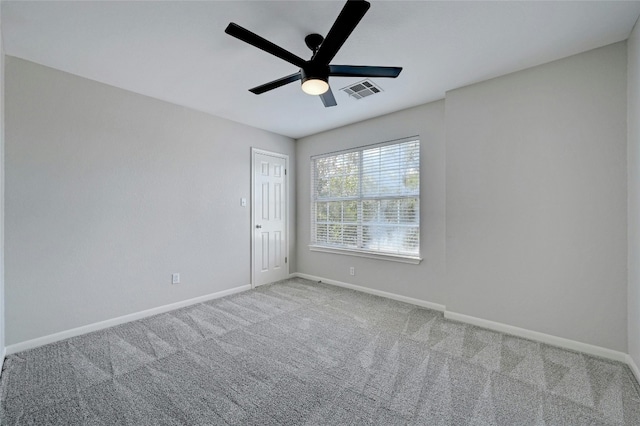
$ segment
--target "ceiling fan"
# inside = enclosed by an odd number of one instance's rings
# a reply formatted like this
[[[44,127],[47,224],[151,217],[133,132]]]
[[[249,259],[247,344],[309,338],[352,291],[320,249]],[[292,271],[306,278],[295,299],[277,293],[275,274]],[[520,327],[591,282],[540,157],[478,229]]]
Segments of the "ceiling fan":
[[[370,3],[363,0],[348,0],[325,38],[319,34],[310,34],[305,37],[305,43],[313,53],[310,60],[305,60],[256,34],[232,22],[225,29],[226,33],[290,63],[300,68],[298,72],[250,89],[251,92],[258,95],[296,81],[302,80],[302,90],[306,93],[312,95],[319,95],[325,107],[331,107],[337,104],[328,82],[330,76],[351,77],[380,77],[395,78],[403,71],[401,67],[362,66],[348,65],[330,65],[331,61],[363,17],[370,7]]]

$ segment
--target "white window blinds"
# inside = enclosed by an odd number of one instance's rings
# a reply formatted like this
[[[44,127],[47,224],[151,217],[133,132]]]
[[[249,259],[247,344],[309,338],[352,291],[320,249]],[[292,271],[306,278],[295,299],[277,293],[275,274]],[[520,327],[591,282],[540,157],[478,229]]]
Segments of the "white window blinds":
[[[420,142],[416,137],[403,140],[368,146],[352,150],[311,157],[312,182],[311,219],[311,245],[316,246],[343,249],[367,253],[396,255],[414,257],[419,256],[420,240],[420,226],[419,222]]]

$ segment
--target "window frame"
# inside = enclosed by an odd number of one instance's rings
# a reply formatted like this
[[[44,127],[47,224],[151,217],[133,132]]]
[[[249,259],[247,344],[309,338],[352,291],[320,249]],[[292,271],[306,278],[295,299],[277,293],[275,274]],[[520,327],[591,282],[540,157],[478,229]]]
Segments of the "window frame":
[[[410,194],[395,196],[376,195],[378,196],[365,195],[362,187],[363,175],[363,151],[393,145],[398,145],[409,142],[418,142],[418,152],[421,148],[421,141],[419,135],[384,142],[365,145],[352,148],[315,155],[310,157],[310,238],[309,251],[339,254],[412,264],[418,264],[422,261],[420,237],[422,232],[420,221],[420,192],[421,158],[418,154],[418,187],[417,194]],[[357,245],[362,246],[362,228],[367,225],[363,219],[362,204],[369,200],[390,200],[394,198],[398,199],[417,198],[418,205],[417,212],[418,254],[410,254],[387,252],[354,247],[342,247],[338,245],[324,244],[316,242],[318,221],[315,203],[332,202],[342,202],[355,201],[358,205],[358,216],[356,220],[357,232]],[[316,160],[337,156],[354,152],[359,153],[358,160],[358,194],[354,196],[347,196],[329,197],[318,199],[316,192],[316,184],[317,180],[316,173]]]

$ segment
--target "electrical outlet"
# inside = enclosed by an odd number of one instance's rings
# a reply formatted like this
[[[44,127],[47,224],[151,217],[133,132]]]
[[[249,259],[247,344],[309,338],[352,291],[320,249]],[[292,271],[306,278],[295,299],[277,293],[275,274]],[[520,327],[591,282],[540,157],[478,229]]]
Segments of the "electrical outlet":
[[[247,199],[245,198],[241,198],[241,205],[242,207],[246,207],[247,205]]]
[[[180,274],[178,273],[173,273],[172,276],[172,284],[179,284],[180,282]]]
[[[354,267],[350,267],[350,274],[351,276],[355,276],[355,269]]]

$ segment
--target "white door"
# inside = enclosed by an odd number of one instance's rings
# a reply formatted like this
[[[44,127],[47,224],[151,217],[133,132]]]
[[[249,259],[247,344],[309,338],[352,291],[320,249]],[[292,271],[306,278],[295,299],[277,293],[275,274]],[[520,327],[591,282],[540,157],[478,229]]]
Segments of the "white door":
[[[286,169],[288,156],[252,149],[252,173],[253,177],[252,212],[252,250],[253,254],[252,277],[252,283],[254,287],[260,285],[288,278],[287,209]]]

